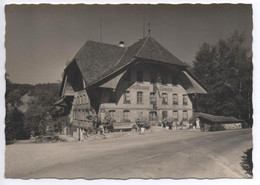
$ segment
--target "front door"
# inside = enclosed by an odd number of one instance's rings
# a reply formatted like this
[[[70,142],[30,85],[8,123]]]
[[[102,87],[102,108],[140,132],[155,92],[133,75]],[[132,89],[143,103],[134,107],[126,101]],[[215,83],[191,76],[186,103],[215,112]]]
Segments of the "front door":
[[[158,120],[157,116],[157,112],[156,111],[153,111],[149,112],[149,121],[151,125],[152,126],[156,126]]]

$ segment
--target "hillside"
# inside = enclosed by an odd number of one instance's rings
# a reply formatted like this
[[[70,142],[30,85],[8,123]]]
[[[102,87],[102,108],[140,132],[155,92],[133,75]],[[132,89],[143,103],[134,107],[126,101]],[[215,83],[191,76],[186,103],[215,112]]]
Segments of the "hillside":
[[[28,139],[32,133],[36,135],[42,134],[41,135],[45,134],[46,128],[52,121],[49,114],[49,109],[53,106],[55,102],[59,100],[59,94],[60,84],[56,83],[38,84],[34,85],[26,84],[16,84],[7,79],[6,88],[6,96],[5,94],[6,102],[6,113],[5,124],[6,126],[5,131],[6,137],[6,141],[10,141],[16,139]]]

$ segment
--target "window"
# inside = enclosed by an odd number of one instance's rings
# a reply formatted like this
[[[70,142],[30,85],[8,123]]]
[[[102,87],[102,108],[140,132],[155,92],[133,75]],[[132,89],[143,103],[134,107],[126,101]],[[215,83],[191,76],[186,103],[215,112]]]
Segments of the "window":
[[[149,121],[157,121],[157,113],[155,112],[149,112]]]
[[[172,85],[176,86],[177,84],[178,86],[178,77],[174,75],[172,75]]]
[[[157,78],[156,80],[157,76],[156,78],[156,72],[151,72],[150,75],[150,82],[152,83],[156,83],[156,82]]]
[[[86,104],[86,97],[84,93],[83,98],[83,104]]]
[[[79,104],[82,104],[83,103],[82,98],[82,96],[80,96],[79,100]]]
[[[130,91],[126,91],[124,94],[124,103],[126,104],[130,104],[131,103],[130,100]]]
[[[156,103],[156,94],[152,92],[151,94],[150,92],[150,104],[155,105]]]
[[[167,74],[163,74],[165,73],[161,74],[161,78],[162,84],[167,84]]]
[[[115,119],[115,110],[109,110],[109,117],[113,119]]]
[[[137,103],[143,103],[143,92],[137,92]]]
[[[162,104],[165,104],[163,105],[168,104],[168,97],[167,93],[162,93]]]
[[[178,121],[178,112],[177,111],[173,111],[173,117],[174,121]]]
[[[164,119],[168,117],[167,111],[162,111],[162,119]]]
[[[125,75],[125,81],[130,82],[131,80],[131,72],[132,71],[128,70]]]
[[[123,113],[123,121],[128,122],[130,122],[129,117],[130,111],[128,110],[124,110]]]
[[[186,94],[184,94],[183,97],[183,105],[188,105],[188,98]]]
[[[138,116],[140,119],[143,115],[143,112],[142,111],[138,111]]]
[[[183,113],[183,120],[186,121],[188,120],[188,114],[187,110],[184,110]]]
[[[143,82],[143,72],[141,71],[137,71],[137,82]]]
[[[178,95],[177,94],[173,94],[173,105],[178,105]]]

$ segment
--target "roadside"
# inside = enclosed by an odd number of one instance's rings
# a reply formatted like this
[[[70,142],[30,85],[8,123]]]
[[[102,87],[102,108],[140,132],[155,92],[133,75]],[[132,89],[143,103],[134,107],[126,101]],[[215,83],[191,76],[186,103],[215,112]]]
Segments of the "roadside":
[[[5,176],[11,178],[39,178],[44,177],[73,178],[82,177],[90,179],[93,178],[157,178],[189,178],[193,177],[202,178],[218,178],[222,177],[241,178],[249,178],[240,166],[241,158],[244,152],[248,147],[252,147],[252,140],[251,129],[244,130],[203,133],[199,132],[181,132],[155,133],[149,133],[132,137],[113,138],[101,140],[90,140],[83,142],[66,142],[54,143],[30,144],[16,144],[6,146],[6,167]]]

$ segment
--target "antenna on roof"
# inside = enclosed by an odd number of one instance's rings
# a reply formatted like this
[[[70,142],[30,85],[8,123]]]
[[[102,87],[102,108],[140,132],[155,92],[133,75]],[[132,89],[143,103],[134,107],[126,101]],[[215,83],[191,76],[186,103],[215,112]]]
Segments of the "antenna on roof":
[[[100,19],[100,42],[102,42],[102,16]]]
[[[152,34],[151,33],[150,22],[148,22],[148,36]]]
[[[145,10],[143,13],[143,39],[145,36]]]

